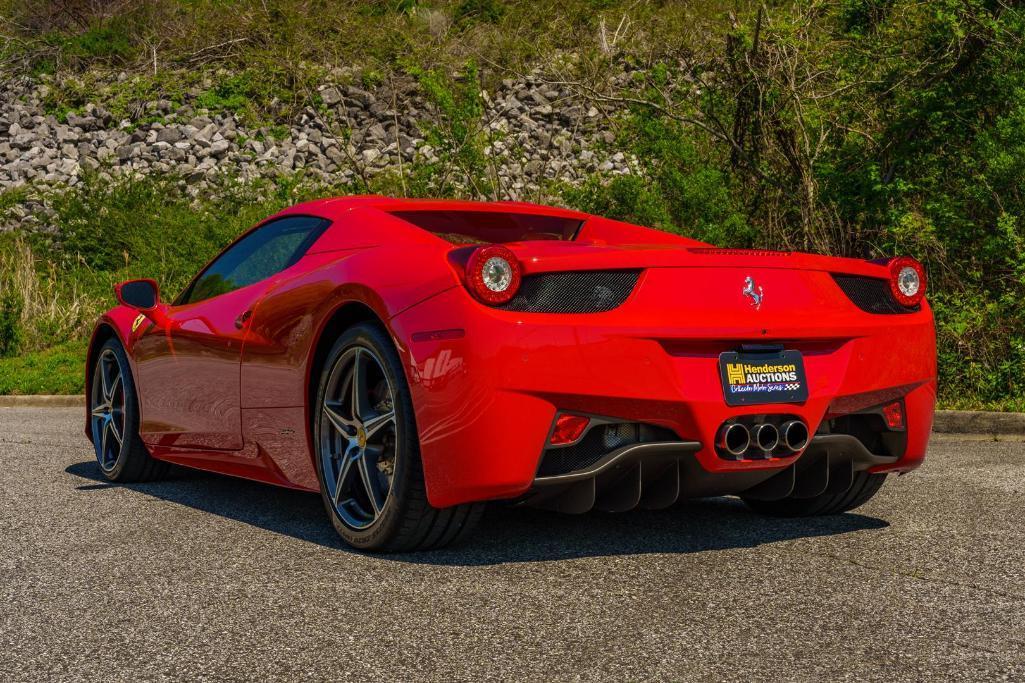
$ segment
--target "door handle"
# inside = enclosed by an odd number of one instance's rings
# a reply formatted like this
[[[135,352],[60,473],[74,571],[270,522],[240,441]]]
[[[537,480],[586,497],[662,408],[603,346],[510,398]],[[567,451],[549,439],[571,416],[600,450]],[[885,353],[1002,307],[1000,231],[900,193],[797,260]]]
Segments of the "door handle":
[[[240,314],[235,320],[234,323],[236,328],[241,330],[248,322],[250,320],[253,310],[249,309]]]

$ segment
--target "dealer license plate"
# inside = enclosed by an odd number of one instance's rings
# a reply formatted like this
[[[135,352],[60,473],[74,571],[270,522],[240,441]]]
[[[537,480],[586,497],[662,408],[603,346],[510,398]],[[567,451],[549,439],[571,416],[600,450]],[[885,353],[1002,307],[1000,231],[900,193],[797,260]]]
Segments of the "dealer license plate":
[[[804,402],[808,396],[807,382],[801,352],[793,350],[766,352],[722,352],[719,358],[719,370],[726,405],[742,405]]]

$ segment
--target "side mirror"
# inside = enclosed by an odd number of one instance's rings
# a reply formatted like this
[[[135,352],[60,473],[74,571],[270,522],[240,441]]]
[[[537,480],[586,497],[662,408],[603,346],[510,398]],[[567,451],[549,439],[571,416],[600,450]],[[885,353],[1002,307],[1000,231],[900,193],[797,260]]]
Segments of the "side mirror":
[[[159,302],[159,288],[155,280],[149,279],[139,279],[122,282],[114,286],[117,301],[121,304],[145,313],[153,311]]]

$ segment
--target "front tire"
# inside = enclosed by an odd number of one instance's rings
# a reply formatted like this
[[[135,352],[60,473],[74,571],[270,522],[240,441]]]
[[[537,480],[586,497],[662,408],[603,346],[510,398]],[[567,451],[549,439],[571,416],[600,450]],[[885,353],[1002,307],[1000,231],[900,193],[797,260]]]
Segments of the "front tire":
[[[126,353],[118,340],[113,338],[103,344],[98,353],[93,372],[90,394],[90,429],[98,465],[105,479],[121,483],[151,481],[166,476],[171,466],[151,457],[138,434],[139,416],[137,394]]]
[[[809,498],[788,498],[770,501],[742,498],[751,509],[762,514],[781,517],[796,517],[819,516],[839,514],[855,509],[865,503],[877,493],[888,475],[859,472],[854,475],[852,486],[846,491],[840,493],[824,494]]]
[[[324,505],[338,534],[349,544],[359,549],[391,552],[437,548],[461,539],[471,531],[482,513],[482,503],[438,509],[428,504],[411,396],[399,357],[386,333],[377,325],[363,323],[350,328],[336,340],[325,362],[313,411],[313,427],[317,469]]]

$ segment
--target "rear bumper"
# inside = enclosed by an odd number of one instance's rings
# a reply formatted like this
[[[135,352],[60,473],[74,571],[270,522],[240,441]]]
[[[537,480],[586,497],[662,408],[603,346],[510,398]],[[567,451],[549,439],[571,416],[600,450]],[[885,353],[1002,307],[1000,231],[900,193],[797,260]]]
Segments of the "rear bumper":
[[[850,312],[847,321],[834,315],[825,320],[780,324],[774,329],[757,318],[747,324],[649,325],[629,305],[610,313],[574,315],[523,314],[485,308],[455,287],[415,306],[391,320],[412,390],[429,499],[439,508],[468,501],[531,496],[546,484],[534,480],[557,411],[570,411],[645,423],[672,430],[687,447],[670,457],[689,482],[676,495],[716,495],[747,490],[794,466],[804,455],[749,461],[724,460],[713,449],[715,434],[725,420],[743,415],[786,414],[800,417],[814,434],[828,419],[904,398],[907,431],[900,452],[885,460],[864,463],[872,471],[906,471],[917,467],[924,457],[931,428],[936,389],[935,342],[931,312],[889,316]],[[803,351],[810,395],[804,403],[737,407],[725,406],[717,366],[718,353],[749,343],[771,342]],[[654,469],[636,475],[642,483]],[[631,456],[630,463],[650,459]],[[804,454],[815,452],[814,441]],[[590,477],[601,485],[603,476]]]
[[[856,472],[892,465],[899,457],[873,454],[856,438],[845,434],[821,434],[816,436],[796,461],[779,469],[739,471],[715,474],[704,470],[693,456],[702,446],[695,442],[637,444],[617,450],[590,467],[570,474],[537,478],[523,501],[529,505],[569,513],[581,513],[596,509],[616,513],[634,508],[657,509],[667,507],[682,499],[712,495],[739,494],[763,500],[777,500],[792,496],[807,498],[829,492],[845,491],[850,487]]]

